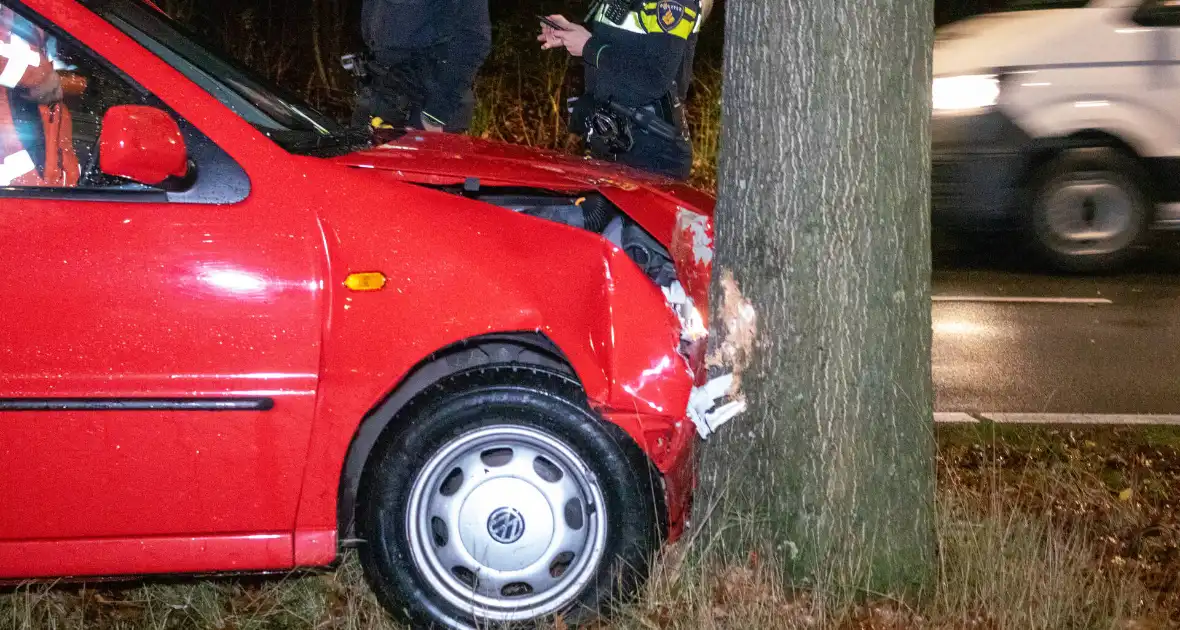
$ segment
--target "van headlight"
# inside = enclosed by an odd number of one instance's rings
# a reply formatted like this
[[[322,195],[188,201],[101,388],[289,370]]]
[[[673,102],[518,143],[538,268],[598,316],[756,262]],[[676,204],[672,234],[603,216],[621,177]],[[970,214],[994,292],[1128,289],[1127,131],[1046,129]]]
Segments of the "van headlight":
[[[982,109],[996,105],[1000,94],[1000,81],[996,75],[962,75],[964,76],[940,77],[934,79],[932,88],[933,96],[933,110],[948,112]]]

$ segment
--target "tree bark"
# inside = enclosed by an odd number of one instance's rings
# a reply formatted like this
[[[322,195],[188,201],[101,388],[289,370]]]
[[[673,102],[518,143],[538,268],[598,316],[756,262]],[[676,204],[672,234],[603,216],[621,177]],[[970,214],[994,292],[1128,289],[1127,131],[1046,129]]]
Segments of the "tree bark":
[[[742,295],[754,309],[758,326],[748,365],[740,366],[740,389],[751,409],[711,440],[703,457],[697,521],[719,533],[731,552],[771,551],[795,580],[820,588],[903,595],[928,586],[934,573],[934,450],[931,371],[930,238],[930,103],[933,0],[828,1],[800,0],[737,0],[727,3],[723,103],[723,145],[719,168],[714,301],[721,347],[735,345],[733,324]]]

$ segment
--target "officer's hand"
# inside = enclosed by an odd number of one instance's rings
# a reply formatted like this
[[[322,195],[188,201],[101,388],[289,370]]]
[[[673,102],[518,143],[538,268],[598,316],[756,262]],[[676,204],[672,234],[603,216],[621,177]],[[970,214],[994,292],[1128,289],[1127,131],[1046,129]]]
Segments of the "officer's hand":
[[[563,47],[561,40],[557,36],[557,30],[545,24],[541,23],[542,32],[536,39],[542,43],[542,49],[546,50]]]
[[[568,30],[560,31],[556,34],[562,43],[572,56],[577,57],[583,56],[585,46],[591,37],[591,33],[585,28],[580,25],[570,24]]]
[[[549,34],[558,41],[558,45],[565,47],[572,56],[582,57],[586,42],[590,39],[591,33],[582,26],[571,22],[561,15],[554,15],[549,18],[561,26],[561,30],[545,27],[546,31],[543,35]],[[552,48],[547,42],[544,48]]]

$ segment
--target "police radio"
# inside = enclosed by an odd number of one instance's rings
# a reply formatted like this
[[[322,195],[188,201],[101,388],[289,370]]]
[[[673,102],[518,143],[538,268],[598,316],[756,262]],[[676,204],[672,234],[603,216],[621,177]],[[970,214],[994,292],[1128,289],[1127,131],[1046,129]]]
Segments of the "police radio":
[[[635,7],[638,3],[634,0],[598,0],[591,14],[601,10],[601,15],[611,22],[617,25],[622,25],[626,20],[628,15]]]
[[[625,0],[606,0],[604,11],[604,16],[611,22],[619,25],[623,24],[630,10],[630,3]]]

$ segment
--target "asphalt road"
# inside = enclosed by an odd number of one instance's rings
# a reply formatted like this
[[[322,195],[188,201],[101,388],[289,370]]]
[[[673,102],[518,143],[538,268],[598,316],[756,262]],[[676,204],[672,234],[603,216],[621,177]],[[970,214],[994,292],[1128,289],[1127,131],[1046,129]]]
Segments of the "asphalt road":
[[[984,417],[999,414],[1167,414],[1180,423],[1180,238],[1162,237],[1142,260],[1121,274],[1094,277],[1062,276],[1028,261],[1027,256],[1003,240],[935,247],[933,326],[934,330],[933,367],[937,412],[962,412]]]

